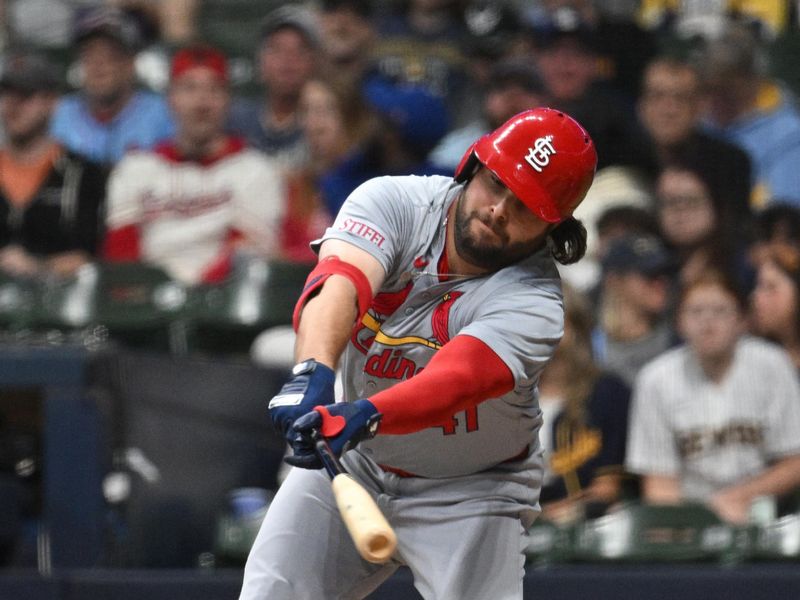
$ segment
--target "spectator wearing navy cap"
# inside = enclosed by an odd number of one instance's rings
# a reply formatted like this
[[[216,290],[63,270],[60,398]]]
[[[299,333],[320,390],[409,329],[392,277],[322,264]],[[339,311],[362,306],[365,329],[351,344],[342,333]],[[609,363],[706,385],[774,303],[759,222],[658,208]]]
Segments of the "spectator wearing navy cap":
[[[135,148],[150,148],[156,143],[170,136],[174,130],[173,122],[166,103],[160,96],[137,88],[134,60],[141,43],[140,33],[135,22],[122,11],[105,6],[87,12],[78,20],[74,33],[74,46],[77,51],[82,80],[80,89],[64,98],[57,109],[52,122],[52,134],[67,147],[90,160],[109,165],[118,162],[127,150]]]
[[[592,340],[595,358],[603,368],[621,377],[631,387],[636,375],[644,364],[673,345],[676,340],[667,317],[670,299],[672,265],[670,255],[663,241],[658,236],[643,234],[631,234],[615,240],[611,243],[602,263],[603,274],[600,286],[597,326],[593,333]]]
[[[320,6],[319,21],[324,71],[327,75],[343,79],[349,84],[353,85],[360,82],[370,67],[377,35],[373,20],[373,8],[370,0],[323,0]]]
[[[288,4],[279,7],[268,14],[262,23],[259,48],[257,53],[258,75],[263,86],[264,95],[260,100],[241,99],[235,102],[232,108],[228,126],[229,131],[246,139],[249,144],[277,160],[286,171],[299,167],[307,160],[307,152],[299,119],[299,107],[301,90],[318,68],[320,37],[314,14],[308,9],[299,5]]]
[[[7,135],[7,143],[0,148],[0,269],[12,275],[30,277],[59,275],[68,276],[92,259],[97,251],[100,215],[105,195],[106,171],[97,165],[91,164],[65,149],[48,134],[49,121],[55,107],[61,87],[59,74],[44,56],[25,51],[12,51],[5,55],[0,84],[0,119]]]
[[[176,135],[149,151],[130,152],[114,169],[108,187],[107,235],[104,249],[106,258],[115,261],[140,261],[160,266],[176,279],[188,284],[221,282],[230,274],[239,256],[269,258],[276,254],[284,203],[283,182],[276,165],[261,152],[246,147],[244,141],[226,134],[224,128],[230,100],[227,59],[216,49],[204,45],[179,50],[172,59],[168,98],[176,119]]]

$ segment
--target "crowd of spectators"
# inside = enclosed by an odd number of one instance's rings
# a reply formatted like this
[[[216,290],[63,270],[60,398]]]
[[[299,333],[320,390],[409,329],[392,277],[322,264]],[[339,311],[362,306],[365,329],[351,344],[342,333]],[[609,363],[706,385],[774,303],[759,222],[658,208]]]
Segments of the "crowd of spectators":
[[[658,503],[700,498],[729,520],[744,521],[753,498],[790,494],[800,483],[800,384],[800,116],[796,93],[770,66],[771,48],[798,32],[797,3],[550,0],[411,0],[389,3],[366,0],[240,3],[263,11],[247,57],[205,35],[221,3],[212,1],[51,2],[31,28],[35,2],[5,0],[0,99],[0,269],[13,276],[69,276],[89,260],[147,261],[187,285],[224,282],[238,256],[309,264],[314,258],[307,245],[323,231],[351,191],[371,177],[388,174],[451,174],[471,142],[523,109],[542,104],[566,111],[583,123],[596,142],[600,162],[594,186],[576,214],[591,233],[586,261],[562,271],[567,289],[565,339],[542,379],[543,443],[550,466],[542,501],[546,516],[565,520],[623,499],[631,473],[642,477],[644,498]],[[64,50],[68,60],[54,63],[53,48]],[[241,17],[243,39],[253,25]]]

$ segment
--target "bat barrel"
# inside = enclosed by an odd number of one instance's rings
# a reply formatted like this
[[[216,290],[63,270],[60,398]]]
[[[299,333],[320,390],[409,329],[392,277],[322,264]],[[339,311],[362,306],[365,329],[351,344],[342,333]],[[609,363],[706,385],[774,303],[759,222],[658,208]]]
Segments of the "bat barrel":
[[[379,564],[387,562],[394,553],[397,543],[396,535],[384,516],[369,493],[347,473],[325,440],[320,436],[315,439],[316,451],[325,469],[331,478],[333,491],[339,511],[358,552],[367,561]]]
[[[396,545],[396,539],[394,535],[389,535],[382,532],[376,532],[366,541],[364,549],[369,561],[375,563],[384,563],[388,561],[394,552]]]
[[[348,474],[339,474],[332,481],[333,490],[340,513],[358,552],[365,560],[375,563],[385,563],[390,559],[395,550],[397,543],[396,534],[368,492]]]

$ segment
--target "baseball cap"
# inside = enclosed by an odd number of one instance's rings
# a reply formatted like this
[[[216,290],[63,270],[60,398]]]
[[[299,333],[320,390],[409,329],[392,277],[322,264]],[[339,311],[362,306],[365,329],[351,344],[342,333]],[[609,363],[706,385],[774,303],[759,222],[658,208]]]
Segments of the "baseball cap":
[[[278,31],[287,28],[294,29],[304,37],[311,46],[316,47],[320,46],[320,37],[314,14],[308,9],[302,6],[294,4],[287,4],[272,11],[267,15],[262,23],[260,33],[262,42]]]
[[[656,236],[644,234],[631,234],[615,240],[611,243],[607,253],[602,261],[603,273],[638,273],[648,277],[654,277],[668,273],[672,265],[670,256],[662,241]]]
[[[223,81],[228,82],[228,73],[227,60],[224,54],[218,50],[212,47],[203,45],[184,48],[176,52],[172,59],[170,71],[170,77],[173,81],[178,78],[184,73],[192,68],[201,67],[206,68],[212,71]]]
[[[516,35],[521,32],[520,17],[513,4],[508,0],[468,0],[463,13],[467,34],[464,41],[464,52],[472,56],[499,59],[508,49],[514,40]]]
[[[3,60],[2,71],[0,71],[0,91],[13,90],[28,93],[33,93],[39,91],[45,91],[58,92],[61,85],[60,77],[55,65],[44,56],[33,52],[20,50],[8,52]]]
[[[73,36],[73,44],[79,45],[91,37],[105,37],[113,40],[130,53],[134,53],[140,49],[142,42],[141,35],[136,21],[120,9],[102,6],[87,10],[81,14],[77,20]]]
[[[586,50],[593,52],[597,49],[597,41],[595,27],[591,24],[583,20],[575,9],[568,7],[564,7],[555,11],[546,18],[536,21],[531,24],[535,45],[541,48],[550,48],[565,39],[571,39],[577,41],[580,46]]]
[[[395,127],[404,141],[418,152],[427,154],[448,130],[449,117],[444,100],[423,86],[414,84],[396,83],[380,77],[376,77],[369,80],[364,86],[364,96],[368,104]]]

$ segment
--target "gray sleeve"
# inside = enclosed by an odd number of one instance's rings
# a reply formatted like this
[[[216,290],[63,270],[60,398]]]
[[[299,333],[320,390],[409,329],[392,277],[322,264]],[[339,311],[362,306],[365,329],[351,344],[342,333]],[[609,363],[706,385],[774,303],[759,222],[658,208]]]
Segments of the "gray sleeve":
[[[665,364],[660,365],[651,365],[640,372],[634,384],[633,399],[628,436],[626,467],[630,472],[645,475],[664,475],[671,476],[678,475],[680,468],[680,458],[673,434],[669,426],[670,421],[664,401],[663,371],[657,368]]]
[[[769,362],[772,370],[770,393],[772,404],[767,412],[769,418],[765,435],[765,446],[767,454],[771,458],[800,454],[800,383],[795,369],[789,357],[781,350],[775,349],[776,359]]]
[[[545,364],[552,355],[563,333],[563,312],[561,295],[556,286],[534,286],[520,284],[496,289],[488,299],[477,298],[474,319],[458,331],[458,335],[468,335],[479,339],[491,348],[510,369],[518,386],[533,386]]]
[[[375,257],[383,267],[386,273],[390,273],[402,250],[403,243],[408,241],[413,230],[414,208],[397,178],[387,177],[380,177],[369,180],[354,190],[345,202],[331,227],[327,229],[321,241],[329,239],[338,239],[351,243]]]

